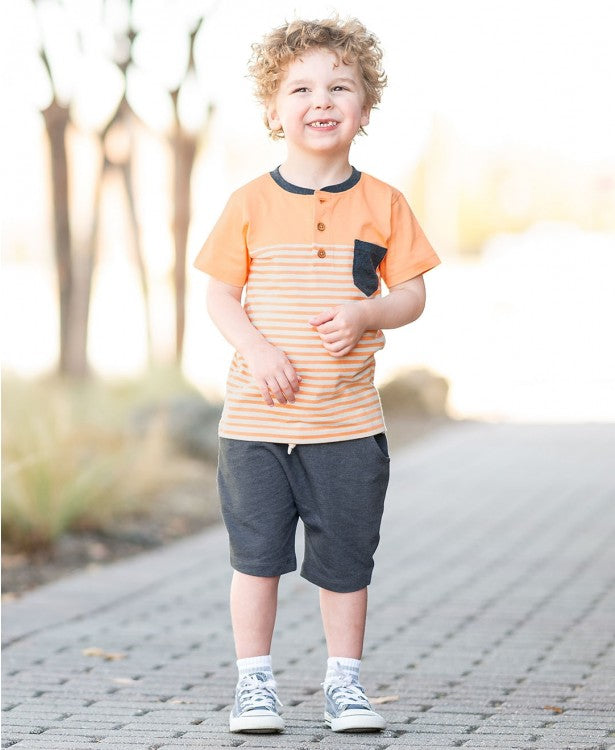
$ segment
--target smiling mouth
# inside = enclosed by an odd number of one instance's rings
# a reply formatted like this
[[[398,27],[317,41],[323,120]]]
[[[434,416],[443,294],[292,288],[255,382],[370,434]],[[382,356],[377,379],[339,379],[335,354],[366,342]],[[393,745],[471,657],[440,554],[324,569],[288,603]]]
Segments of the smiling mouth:
[[[330,120],[325,121],[316,121],[309,123],[310,127],[318,128],[322,128],[333,127],[338,125],[338,121]]]

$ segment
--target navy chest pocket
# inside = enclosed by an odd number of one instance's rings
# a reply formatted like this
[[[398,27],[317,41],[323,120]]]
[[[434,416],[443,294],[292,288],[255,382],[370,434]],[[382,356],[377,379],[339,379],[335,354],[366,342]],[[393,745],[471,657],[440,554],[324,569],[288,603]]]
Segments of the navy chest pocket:
[[[387,249],[376,244],[355,239],[354,244],[353,269],[353,279],[355,286],[367,296],[371,296],[378,288],[378,279],[377,268],[385,256]]]

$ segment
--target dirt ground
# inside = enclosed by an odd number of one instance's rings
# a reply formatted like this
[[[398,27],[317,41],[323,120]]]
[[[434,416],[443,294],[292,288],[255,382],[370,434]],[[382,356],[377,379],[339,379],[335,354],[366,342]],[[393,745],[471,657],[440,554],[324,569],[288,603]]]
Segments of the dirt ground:
[[[104,531],[84,531],[64,534],[52,549],[31,554],[11,551],[2,546],[2,600],[12,599],[29,590],[85,568],[96,567],[163,545],[188,535],[196,533],[208,526],[221,520],[215,485],[215,466],[203,463],[202,476],[156,498],[150,505],[147,514],[120,519]],[[398,415],[387,415],[387,435],[391,451],[418,440],[424,436],[451,423],[447,417],[421,417]]]

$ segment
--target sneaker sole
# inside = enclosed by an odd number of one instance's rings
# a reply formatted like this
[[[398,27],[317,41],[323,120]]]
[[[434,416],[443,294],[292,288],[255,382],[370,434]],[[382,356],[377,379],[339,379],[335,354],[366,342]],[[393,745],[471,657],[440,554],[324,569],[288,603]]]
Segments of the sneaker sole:
[[[381,717],[377,716],[352,715],[339,718],[335,718],[325,711],[324,718],[325,723],[333,732],[344,732],[348,733],[357,732],[378,732],[386,729],[386,723]]]
[[[278,716],[264,715],[259,716],[245,717],[230,717],[229,722],[229,732],[238,733],[262,734],[277,733],[283,731],[284,727],[284,722],[282,718]]]

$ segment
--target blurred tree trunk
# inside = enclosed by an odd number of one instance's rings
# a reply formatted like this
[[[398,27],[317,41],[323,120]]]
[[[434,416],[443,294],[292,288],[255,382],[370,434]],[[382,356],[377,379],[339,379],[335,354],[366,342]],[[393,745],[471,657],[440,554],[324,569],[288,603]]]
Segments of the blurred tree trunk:
[[[118,164],[121,172],[128,209],[129,226],[133,251],[142,293],[145,315],[148,364],[152,366],[154,358],[149,286],[146,265],[144,258],[142,236],[136,209],[135,193],[133,183],[134,141],[133,134],[133,114],[124,95],[110,126],[116,123],[123,128],[130,143],[127,156]]]
[[[70,214],[67,138],[70,121],[70,108],[60,103],[46,50],[42,42],[38,53],[48,75],[53,96],[49,105],[42,111],[49,142],[51,170],[51,187],[53,211],[54,250],[59,297],[60,337],[58,370],[60,375],[81,378],[88,376],[87,343],[88,314],[91,292],[91,281],[93,272],[98,222],[98,208],[102,176],[99,170],[95,192],[95,201],[93,225],[86,243],[76,253],[71,229]]]
[[[175,314],[176,321],[175,350],[176,364],[181,367],[183,352],[185,328],[186,288],[186,255],[188,234],[191,220],[191,177],[197,149],[198,139],[197,133],[191,131],[182,124],[179,111],[179,96],[182,86],[196,70],[194,58],[194,46],[197,35],[204,21],[204,17],[200,17],[189,35],[189,61],[182,81],[178,87],[170,92],[174,113],[174,130],[170,139],[173,155],[174,172],[173,177],[173,228],[175,261],[174,266]],[[214,108],[211,103],[207,110],[205,122],[201,124],[206,130],[211,120]]]
[[[42,111],[49,142],[50,151],[53,215],[54,248],[58,285],[60,316],[60,345],[59,370],[62,375],[70,372],[69,350],[71,301],[73,292],[73,273],[71,248],[72,242],[69,215],[68,184],[68,168],[66,148],[66,133],[69,120],[69,108],[60,105],[54,97],[49,106]]]
[[[54,247],[59,295],[60,325],[60,339],[58,371],[60,375],[81,378],[89,376],[87,352],[89,313],[93,273],[95,265],[100,217],[100,199],[105,168],[98,168],[94,192],[93,216],[87,239],[76,247],[71,230],[68,181],[67,139],[69,120],[69,108],[61,105],[54,98],[49,106],[42,111],[49,142],[51,167],[54,234]]]
[[[101,207],[101,198],[106,168],[106,164],[103,156],[103,163],[99,164],[96,172],[93,201],[93,211],[87,239],[78,245],[73,244],[72,262],[73,268],[73,285],[68,323],[69,333],[67,344],[67,368],[65,373],[73,377],[84,378],[90,374],[87,352],[89,316],[92,286],[92,279],[97,258]]]
[[[173,190],[174,206],[173,227],[175,258],[174,273],[176,332],[175,344],[177,364],[181,364],[185,329],[186,265],[186,255],[187,241],[191,215],[191,176],[196,152],[197,140],[195,136],[182,130],[178,122],[172,140],[174,160]],[[174,103],[176,99],[176,92],[173,92]]]

